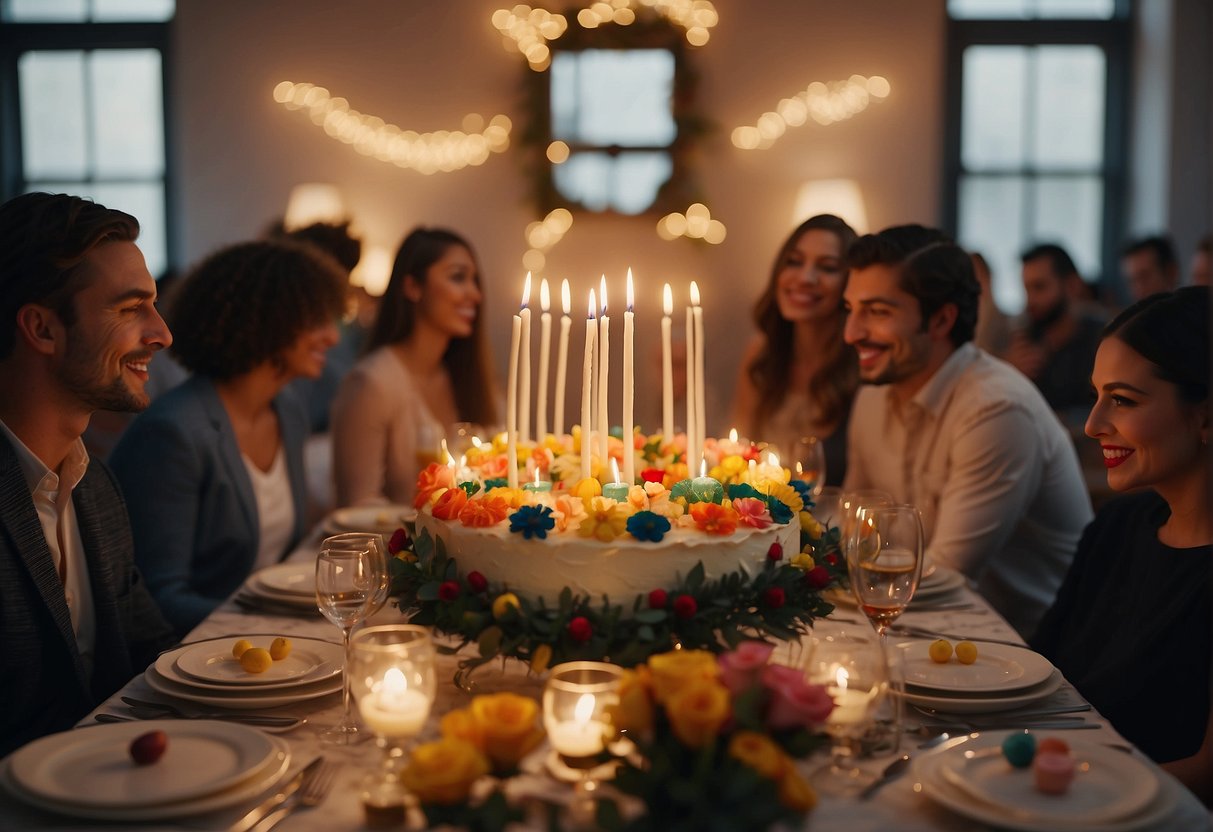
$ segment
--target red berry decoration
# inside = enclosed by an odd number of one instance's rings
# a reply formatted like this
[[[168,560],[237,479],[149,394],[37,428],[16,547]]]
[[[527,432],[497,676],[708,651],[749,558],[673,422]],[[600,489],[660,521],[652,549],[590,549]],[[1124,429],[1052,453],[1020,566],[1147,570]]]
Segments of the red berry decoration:
[[[167,750],[168,738],[165,732],[160,730],[156,730],[139,735],[130,743],[129,750],[130,756],[137,765],[150,765],[159,760]]]
[[[395,555],[407,548],[410,542],[409,536],[404,528],[398,528],[392,535],[388,543],[388,549],[391,554]]]
[[[640,476],[643,482],[650,482],[659,483],[663,482],[665,471],[658,468],[647,468],[640,471]]]
[[[441,584],[438,591],[439,598],[444,601],[450,602],[458,599],[461,593],[461,588],[458,582],[449,579]]]
[[[487,588],[488,584],[487,580],[483,574],[477,571],[472,571],[467,574],[466,578],[468,585],[473,592],[478,593],[484,592]]]
[[[821,589],[827,586],[831,580],[831,576],[824,566],[816,566],[807,572],[805,578],[806,582],[814,589]]]
[[[668,601],[668,595],[666,591],[662,589],[653,589],[648,596],[648,601],[650,609],[664,609]]]
[[[783,556],[783,547],[778,541],[774,541],[769,548],[767,555],[770,560],[775,561],[781,560]]]
[[[693,617],[697,611],[697,603],[693,597],[687,594],[683,594],[674,599],[673,606],[674,613],[677,617],[685,620]]]
[[[779,587],[773,587],[765,590],[762,597],[764,606],[774,609],[778,609],[784,605],[786,599],[784,590]]]
[[[570,636],[573,640],[579,643],[583,643],[589,640],[593,634],[593,629],[588,619],[582,616],[574,617],[570,622],[567,629]]]
[[[834,553],[827,553],[824,558],[827,563],[832,566],[837,566],[839,562],[838,556]]]

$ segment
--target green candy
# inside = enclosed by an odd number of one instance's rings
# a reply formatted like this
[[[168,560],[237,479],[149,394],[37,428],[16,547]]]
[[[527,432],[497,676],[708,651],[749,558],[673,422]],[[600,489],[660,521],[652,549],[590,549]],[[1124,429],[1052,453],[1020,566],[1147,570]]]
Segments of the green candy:
[[[691,481],[691,496],[693,502],[705,502],[721,504],[724,498],[724,488],[720,481],[710,477],[697,477]]]
[[[1033,734],[1026,732],[1011,734],[1004,739],[1001,748],[1003,755],[1011,765],[1017,768],[1026,768],[1032,764],[1036,751],[1036,740]]]

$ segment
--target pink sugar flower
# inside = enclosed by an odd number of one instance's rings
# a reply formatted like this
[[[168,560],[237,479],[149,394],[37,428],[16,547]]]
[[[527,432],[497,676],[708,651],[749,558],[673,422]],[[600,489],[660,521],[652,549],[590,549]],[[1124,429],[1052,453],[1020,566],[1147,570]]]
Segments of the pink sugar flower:
[[[731,505],[738,516],[738,524],[758,529],[768,528],[773,522],[768,508],[765,502],[759,499],[751,497],[746,497],[733,500]]]

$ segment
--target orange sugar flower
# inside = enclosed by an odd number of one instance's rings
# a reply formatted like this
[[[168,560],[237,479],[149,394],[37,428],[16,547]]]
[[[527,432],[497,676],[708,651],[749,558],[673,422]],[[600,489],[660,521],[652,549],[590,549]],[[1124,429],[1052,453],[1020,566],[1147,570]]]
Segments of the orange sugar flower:
[[[508,463],[508,458],[504,455],[486,456],[480,464],[479,472],[482,479],[498,479],[507,477],[509,468]]]
[[[491,527],[505,520],[511,509],[509,503],[499,496],[486,496],[477,498],[469,499],[460,512],[459,519],[462,524],[469,527],[484,528]]]
[[[414,502],[414,507],[420,509],[429,501],[432,493],[440,488],[449,488],[455,485],[454,478],[454,472],[450,466],[434,463],[430,463],[418,476],[417,491]]]
[[[487,496],[491,498],[498,498],[504,500],[510,509],[516,509],[520,507],[524,504],[524,492],[520,489],[510,488],[506,486],[500,486],[489,490]]]
[[[732,507],[738,516],[738,522],[742,525],[758,529],[768,528],[772,523],[772,518],[765,502],[756,498],[749,497],[741,498],[732,501]]]
[[[690,513],[697,528],[706,533],[720,535],[730,535],[735,531],[738,524],[738,516],[734,509],[712,503],[699,502],[691,504]]]
[[[433,516],[438,519],[450,521],[458,517],[468,500],[466,492],[462,488],[455,487],[446,489],[434,504],[432,510]]]

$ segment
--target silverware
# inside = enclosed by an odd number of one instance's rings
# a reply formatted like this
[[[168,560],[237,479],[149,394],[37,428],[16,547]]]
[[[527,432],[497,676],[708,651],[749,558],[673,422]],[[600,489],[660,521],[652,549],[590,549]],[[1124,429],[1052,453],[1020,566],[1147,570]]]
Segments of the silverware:
[[[155,712],[138,709],[131,709],[135,715],[127,716],[117,714],[99,713],[94,716],[95,722],[103,724],[125,722],[137,722],[149,719],[161,719],[166,718],[166,713],[162,711]],[[259,728],[264,732],[277,734],[286,733],[307,724],[307,718],[299,718],[283,724],[241,723],[251,725]]]
[[[289,780],[278,792],[250,811],[229,828],[227,832],[248,832],[261,821],[271,812],[283,804],[300,788],[302,784],[324,760],[323,756],[318,756]]]
[[[919,732],[927,735],[939,733],[964,734],[985,731],[1008,729],[1052,730],[1084,730],[1102,729],[1102,724],[1077,719],[1065,720],[1057,720],[990,722],[976,723],[960,720],[920,723]]]
[[[983,643],[1003,645],[1027,649],[1026,644],[1021,641],[1015,641],[973,636],[972,637],[940,632],[914,626],[899,625],[891,628],[889,632],[895,635],[902,635],[921,638],[944,639],[955,641],[968,640],[978,644]]]
[[[1077,703],[1064,705],[1032,707],[1016,710],[1003,711],[984,716],[1003,718],[1007,720],[1084,712],[1092,711],[1092,706],[1088,703]],[[919,713],[930,718],[950,718],[952,715],[945,711],[915,704],[911,706]]]
[[[903,754],[885,767],[877,779],[860,791],[858,795],[859,799],[864,800],[870,798],[876,791],[902,774],[910,764],[911,758],[909,754]]]
[[[301,808],[311,808],[321,803],[325,798],[336,774],[337,766],[332,763],[324,763],[305,776],[295,799],[273,810],[254,827],[254,832],[268,832],[289,815]]]
[[[191,713],[186,713],[175,706],[165,702],[141,700],[122,695],[121,700],[135,711],[137,717],[140,711],[148,716],[139,718],[163,718],[167,716],[184,719],[212,719],[237,722],[246,724],[273,727],[297,726],[302,722],[296,717],[236,712],[222,712],[218,711]]]

